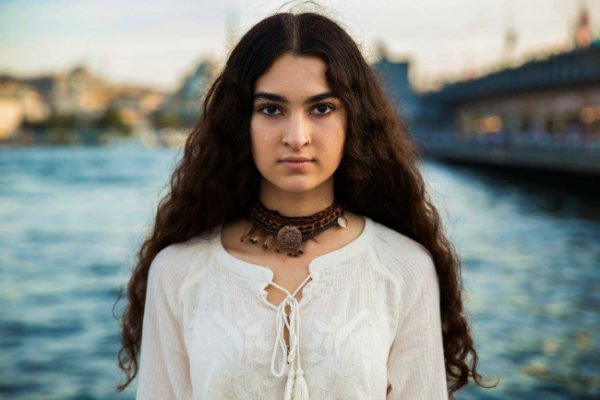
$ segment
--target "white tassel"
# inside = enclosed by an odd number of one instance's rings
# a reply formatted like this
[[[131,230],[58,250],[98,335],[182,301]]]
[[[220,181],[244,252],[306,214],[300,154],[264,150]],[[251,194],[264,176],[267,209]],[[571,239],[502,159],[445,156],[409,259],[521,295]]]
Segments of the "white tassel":
[[[288,376],[285,388],[284,396],[284,400],[292,400],[292,391],[294,386],[295,378],[295,372],[293,368],[289,368]]]
[[[309,400],[309,395],[308,388],[306,382],[304,378],[304,374],[302,368],[298,368],[296,372],[296,379],[294,387],[294,393],[293,400]]]

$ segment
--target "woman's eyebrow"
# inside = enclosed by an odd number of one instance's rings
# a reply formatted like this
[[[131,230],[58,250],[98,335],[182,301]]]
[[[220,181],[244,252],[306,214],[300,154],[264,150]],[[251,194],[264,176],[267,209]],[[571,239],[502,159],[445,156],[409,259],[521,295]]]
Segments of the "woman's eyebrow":
[[[289,103],[289,100],[285,97],[277,94],[265,92],[257,92],[254,96],[254,100],[260,99],[264,99],[276,102],[287,104]],[[318,94],[308,97],[304,102],[304,104],[308,104],[320,101],[332,97],[337,97],[331,92],[326,92]]]

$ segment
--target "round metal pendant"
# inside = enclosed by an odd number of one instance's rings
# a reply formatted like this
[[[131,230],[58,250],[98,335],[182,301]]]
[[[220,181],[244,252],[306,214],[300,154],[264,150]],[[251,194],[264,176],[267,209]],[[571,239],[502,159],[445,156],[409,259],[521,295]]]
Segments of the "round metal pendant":
[[[279,230],[277,236],[277,240],[280,247],[285,250],[289,251],[293,253],[297,253],[302,243],[302,234],[298,228],[292,225],[286,225]]]

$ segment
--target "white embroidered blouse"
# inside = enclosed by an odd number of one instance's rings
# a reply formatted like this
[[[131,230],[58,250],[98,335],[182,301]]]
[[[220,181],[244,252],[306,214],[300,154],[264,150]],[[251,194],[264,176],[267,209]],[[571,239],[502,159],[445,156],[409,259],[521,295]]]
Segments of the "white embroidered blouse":
[[[178,399],[195,400],[236,399],[245,400],[298,398],[315,400],[336,399],[392,399],[429,400],[448,399],[442,342],[438,280],[430,253],[419,243],[367,217],[363,232],[351,242],[336,250],[313,259],[309,266],[309,277],[279,305],[269,303],[265,288],[270,285],[286,290],[273,282],[273,272],[267,267],[249,263],[235,257],[223,248],[219,229],[207,238],[195,238],[169,246],[158,253],[151,265],[148,279],[136,399]],[[286,323],[289,331],[289,349],[282,336]],[[300,302],[292,297],[302,290]],[[288,319],[284,310],[287,303],[289,311]]]

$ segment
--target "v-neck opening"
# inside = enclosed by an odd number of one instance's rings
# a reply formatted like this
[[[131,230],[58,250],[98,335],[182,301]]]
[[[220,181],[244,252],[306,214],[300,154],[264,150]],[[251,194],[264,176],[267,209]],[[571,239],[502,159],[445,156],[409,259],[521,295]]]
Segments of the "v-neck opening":
[[[265,302],[271,306],[276,310],[285,302],[288,297],[294,298],[300,304],[304,304],[306,295],[304,290],[309,287],[313,280],[312,276],[309,274],[294,290],[290,292],[282,286],[272,281],[267,284],[262,292],[262,296]],[[275,304],[268,300],[268,292],[267,293],[266,287],[270,285],[282,292],[287,296],[281,300],[279,304]],[[300,293],[302,298],[298,299],[296,297]]]

